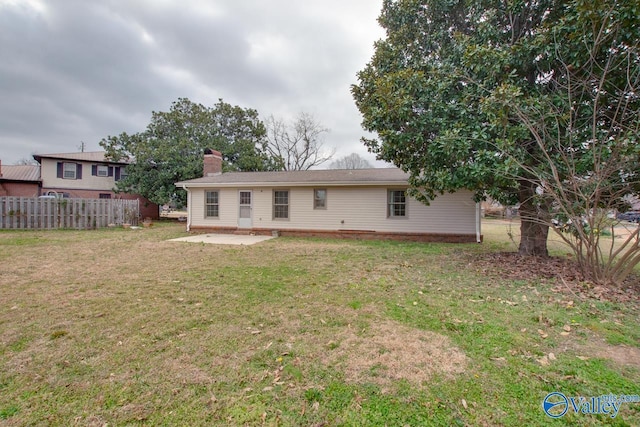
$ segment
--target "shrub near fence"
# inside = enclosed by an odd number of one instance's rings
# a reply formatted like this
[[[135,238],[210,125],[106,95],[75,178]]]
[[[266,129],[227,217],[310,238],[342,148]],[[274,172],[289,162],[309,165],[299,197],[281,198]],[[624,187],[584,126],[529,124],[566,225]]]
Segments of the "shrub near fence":
[[[126,222],[136,226],[139,216],[139,200],[107,199],[61,199],[39,198],[9,197],[0,197],[0,229],[54,229],[59,228],[90,229],[106,227],[110,224],[120,225]]]

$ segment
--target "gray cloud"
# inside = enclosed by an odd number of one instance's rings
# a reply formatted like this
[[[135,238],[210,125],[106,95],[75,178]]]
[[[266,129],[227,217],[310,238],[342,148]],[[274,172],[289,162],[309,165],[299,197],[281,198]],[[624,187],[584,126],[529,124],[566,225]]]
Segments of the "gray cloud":
[[[332,132],[326,137],[326,144],[338,147],[338,157],[355,151],[373,161],[358,139],[364,134],[360,127],[361,120],[349,92],[349,85],[356,82],[356,73],[371,57],[374,41],[383,35],[375,21],[381,7],[381,0],[334,0],[301,2],[293,0],[140,1],[34,0],[0,0],[0,103],[0,160],[11,163],[37,152],[76,151],[83,140],[89,150],[97,150],[99,140],[109,135],[144,130],[152,111],[166,111],[179,96],[211,106],[220,98],[246,108],[256,108],[263,118],[272,115],[290,119],[302,111],[311,113]]]

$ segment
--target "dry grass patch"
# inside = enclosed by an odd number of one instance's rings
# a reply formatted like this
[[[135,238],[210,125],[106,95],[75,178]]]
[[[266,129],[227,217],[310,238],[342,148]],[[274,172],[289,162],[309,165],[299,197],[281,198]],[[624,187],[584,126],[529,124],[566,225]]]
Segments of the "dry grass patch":
[[[435,376],[450,378],[465,371],[468,360],[467,356],[459,349],[455,347],[448,337],[432,332],[408,327],[393,321],[380,321],[372,324],[369,329],[361,333],[353,328],[347,328],[336,336],[336,340],[327,346],[336,348],[327,352],[324,363],[335,366],[343,371],[347,380],[353,382],[372,382],[388,388],[396,380],[405,380],[416,386],[424,385]]]
[[[195,363],[189,355],[184,354],[176,358],[172,358],[164,360],[163,367],[175,380],[176,384],[184,385],[187,384],[206,384],[206,385],[215,383],[215,379],[210,374]]]

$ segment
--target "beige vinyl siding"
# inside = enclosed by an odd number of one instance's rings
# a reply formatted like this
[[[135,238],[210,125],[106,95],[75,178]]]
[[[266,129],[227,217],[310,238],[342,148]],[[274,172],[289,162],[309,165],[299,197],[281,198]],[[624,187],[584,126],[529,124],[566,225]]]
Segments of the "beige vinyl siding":
[[[210,189],[192,189],[189,209],[191,213],[191,226],[198,226],[225,227],[236,227],[238,222],[238,214],[239,208],[238,201],[238,189],[225,188],[221,189],[215,188]],[[219,191],[219,218],[205,218],[205,192],[212,190]]]
[[[413,199],[409,199],[408,214],[411,224],[416,223],[425,228],[417,231],[437,233],[476,234],[476,204],[473,199],[473,193],[469,191],[459,191],[455,193],[446,194],[439,196],[428,206]]]
[[[314,230],[347,230],[401,232],[474,234],[476,209],[471,192],[465,191],[440,196],[427,206],[407,196],[406,217],[387,218],[388,189],[401,189],[401,187],[322,187],[327,189],[326,209],[314,209],[314,187],[289,187],[289,219],[273,219],[273,188],[250,188],[253,193],[253,204],[252,219],[254,228]],[[220,218],[204,218],[204,189],[192,189],[191,210],[193,226],[205,226],[236,227],[238,211],[238,187],[220,190]]]
[[[81,189],[86,190],[111,191],[116,185],[115,176],[108,177],[92,176],[92,166],[103,163],[92,163],[80,161],[52,159],[42,159],[41,164],[41,175],[43,183],[43,187],[57,188],[61,188],[73,190],[77,190]],[[57,162],[65,163],[82,164],[82,179],[65,179],[57,177]],[[108,164],[111,167],[118,167],[119,165]]]

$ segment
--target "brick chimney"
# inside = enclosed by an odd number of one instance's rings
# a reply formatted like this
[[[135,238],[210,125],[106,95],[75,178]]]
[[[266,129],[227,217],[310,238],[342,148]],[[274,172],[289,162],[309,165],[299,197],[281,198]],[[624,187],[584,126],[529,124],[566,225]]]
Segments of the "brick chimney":
[[[204,154],[204,162],[203,175],[204,177],[218,175],[222,173],[222,154],[218,151],[209,149],[205,149]]]

